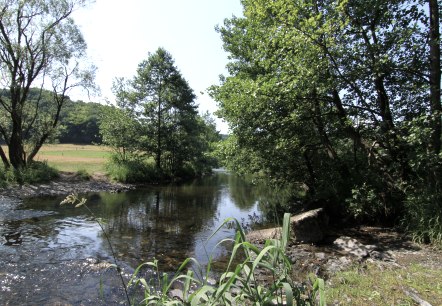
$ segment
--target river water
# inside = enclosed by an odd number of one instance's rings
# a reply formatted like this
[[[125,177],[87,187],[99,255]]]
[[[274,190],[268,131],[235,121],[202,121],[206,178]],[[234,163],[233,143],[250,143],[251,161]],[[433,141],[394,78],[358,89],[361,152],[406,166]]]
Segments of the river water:
[[[76,208],[68,205],[60,206],[61,198],[31,198],[23,202],[0,198],[0,291],[0,305],[120,305],[125,302],[123,287],[115,269],[109,266],[113,261],[109,245],[98,223],[84,207]],[[161,271],[170,272],[176,270],[185,258],[194,257],[203,265],[207,263],[209,254],[219,258],[228,251],[224,246],[215,247],[217,242],[225,238],[233,238],[234,231],[233,227],[225,226],[208,239],[226,218],[234,217],[245,225],[261,216],[256,188],[236,177],[223,172],[217,172],[212,176],[185,184],[144,188],[122,193],[98,193],[83,195],[87,200],[87,205],[101,222],[112,243],[118,262],[127,280],[138,265],[154,258],[158,259]]]

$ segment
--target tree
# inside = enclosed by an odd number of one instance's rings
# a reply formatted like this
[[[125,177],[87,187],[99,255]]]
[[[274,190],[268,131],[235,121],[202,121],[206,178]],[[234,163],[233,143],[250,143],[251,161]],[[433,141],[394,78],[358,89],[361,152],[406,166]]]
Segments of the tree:
[[[119,160],[124,162],[133,156],[140,147],[139,141],[142,128],[137,120],[135,120],[131,114],[125,110],[114,106],[108,106],[102,109],[102,113],[100,119],[100,124],[99,128],[103,143],[113,148],[116,153]]]
[[[70,16],[76,8],[85,5],[86,0],[1,0],[0,5],[0,70],[1,86],[8,91],[8,95],[2,95],[0,102],[0,134],[3,141],[7,144],[9,151],[9,162],[4,151],[0,147],[0,155],[6,168],[10,165],[17,169],[24,167],[31,162],[41,147],[54,131],[58,123],[62,108],[68,98],[67,94],[70,89],[77,86],[91,88],[93,79],[93,68],[89,67],[85,70],[81,66],[81,61],[85,56],[86,44],[77,26]],[[51,112],[41,112],[41,104],[43,99],[51,103],[51,107],[45,107]],[[31,87],[41,88],[36,97],[30,98]],[[43,86],[49,86],[53,89],[50,98],[43,90]]]
[[[117,80],[114,89],[120,106],[130,110],[137,119],[145,127],[144,144],[144,151],[154,156],[156,167],[159,171],[167,164],[169,168],[182,162],[178,156],[178,150],[184,150],[184,146],[178,146],[179,142],[185,141],[191,133],[192,124],[195,120],[197,113],[194,101],[195,96],[191,88],[175,66],[172,57],[166,50],[160,48],[154,53],[149,55],[148,59],[139,64],[136,76],[124,85],[125,80]]]
[[[437,0],[428,0],[429,8],[429,52],[430,74],[429,78],[430,82],[430,105],[431,139],[429,147],[430,152],[437,156],[441,152],[442,122],[441,88],[441,48],[440,25],[440,8]],[[432,185],[437,188],[440,188],[442,172],[442,164],[435,162],[429,175],[432,177]]]
[[[246,166],[248,170],[286,184],[298,181],[307,184],[311,199],[331,199],[336,203],[350,202],[354,193],[361,189],[368,194],[373,194],[373,202],[364,207],[370,214],[393,218],[397,216],[406,196],[404,186],[412,183],[417,174],[412,157],[416,149],[408,139],[414,122],[432,112],[428,93],[430,87],[428,59],[429,55],[427,23],[429,19],[421,1],[335,1],[243,0],[245,18],[231,18],[219,30],[232,60],[228,66],[230,75],[221,80],[221,85],[212,87],[211,93],[221,107],[220,114],[228,121],[235,136],[227,148],[230,156],[234,147],[240,156],[248,156]],[[437,136],[431,137],[431,130],[438,131],[425,122],[419,140],[425,149]],[[343,209],[353,209],[352,204]]]
[[[171,55],[166,50],[159,48],[155,53],[149,54],[148,59],[139,64],[136,75],[130,80],[115,79],[113,89],[116,96],[117,107],[110,110],[110,120],[103,120],[101,126],[104,143],[109,143],[109,139],[116,140],[113,135],[122,135],[121,127],[130,130],[122,141],[127,141],[124,146],[132,145],[132,151],[136,153],[136,157],[142,157],[143,153],[146,157],[153,157],[155,165],[153,176],[160,179],[192,177],[209,172],[217,164],[212,153],[214,149],[213,143],[221,139],[213,121],[208,114],[200,116],[197,112],[194,93],[175,65]],[[114,126],[117,121],[122,123],[115,126],[119,131],[110,129],[107,126]],[[146,166],[145,159],[140,158],[136,160]],[[124,147],[115,142],[113,146]]]
[[[61,113],[59,126],[61,130],[59,133],[58,139],[60,143],[94,144],[100,144],[102,141],[99,131],[100,122],[103,115],[107,110],[108,106],[99,103],[78,101],[67,101]]]

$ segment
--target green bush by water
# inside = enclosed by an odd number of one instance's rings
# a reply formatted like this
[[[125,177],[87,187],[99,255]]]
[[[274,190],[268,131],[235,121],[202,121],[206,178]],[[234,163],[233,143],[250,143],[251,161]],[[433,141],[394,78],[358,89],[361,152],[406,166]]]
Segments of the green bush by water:
[[[119,159],[115,154],[107,163],[105,167],[107,173],[111,179],[120,182],[126,183],[147,182],[155,182],[158,180],[159,176],[154,166],[147,161],[141,158],[137,157],[132,158],[124,160]]]
[[[151,159],[141,156],[133,154],[124,159],[123,159],[118,155],[114,153],[105,165],[106,172],[111,179],[119,182],[128,183],[154,183],[176,181],[198,177],[210,172],[212,168],[208,167],[196,168],[193,164],[185,162],[180,168],[173,170],[169,169],[157,169],[154,163]]]
[[[58,171],[50,166],[45,162],[38,162],[34,161],[28,165],[24,168],[20,169],[15,169],[11,168],[7,169],[2,168],[0,171],[0,187],[5,187],[9,185],[18,184],[31,184],[51,181],[59,176]]]

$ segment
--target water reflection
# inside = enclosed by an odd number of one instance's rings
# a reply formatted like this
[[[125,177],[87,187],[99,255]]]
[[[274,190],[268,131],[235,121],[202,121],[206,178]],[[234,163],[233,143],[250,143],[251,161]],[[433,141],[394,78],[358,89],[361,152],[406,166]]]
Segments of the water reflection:
[[[223,228],[215,234],[211,240],[206,241],[227,217],[247,220],[250,215],[260,215],[258,201],[260,197],[256,189],[239,178],[225,173],[218,173],[210,177],[184,184],[159,187],[151,187],[123,193],[100,193],[84,195],[88,200],[87,205],[102,223],[122,266],[129,273],[142,262],[156,258],[160,261],[161,269],[165,271],[175,271],[180,263],[189,256],[194,257],[202,263],[206,263],[215,246],[221,239],[234,237],[234,229]],[[100,304],[96,289],[100,281],[100,275],[94,267],[100,263],[111,261],[111,253],[107,242],[99,226],[85,209],[58,205],[63,198],[50,198],[31,199],[0,215],[0,235],[10,232],[20,232],[22,240],[21,244],[15,247],[0,245],[0,280],[7,285],[5,290],[0,288],[0,299],[15,304],[22,302],[20,296],[33,296],[44,304],[52,301],[56,290],[60,302],[75,303],[79,295],[89,296],[92,304]],[[118,286],[118,279],[114,279],[108,275],[106,279],[109,284],[104,290],[109,300],[121,297],[121,290]],[[227,250],[218,247],[213,254],[215,258]],[[84,285],[79,283],[79,279],[83,280]],[[75,286],[68,282],[75,282]]]
[[[222,228],[209,243],[205,241],[226,218],[247,219],[249,215],[258,214],[258,200],[252,186],[247,184],[239,178],[225,173],[219,173],[210,177],[184,184],[146,188],[124,193],[100,193],[84,195],[88,200],[87,205],[103,223],[119,259],[133,266],[156,257],[165,269],[175,269],[179,263],[187,257],[192,256],[204,263],[219,239],[233,236],[233,229]],[[49,248],[66,247],[84,250],[82,257],[97,256],[101,258],[109,258],[110,250],[97,224],[86,210],[69,206],[59,206],[60,198],[51,198],[28,199],[20,207],[22,211],[47,212],[38,218],[40,227],[33,233],[28,231],[28,241],[38,239],[46,241]],[[22,220],[14,220],[14,230],[19,230],[21,223],[30,224],[29,217]],[[222,253],[221,249],[215,251],[215,255]]]

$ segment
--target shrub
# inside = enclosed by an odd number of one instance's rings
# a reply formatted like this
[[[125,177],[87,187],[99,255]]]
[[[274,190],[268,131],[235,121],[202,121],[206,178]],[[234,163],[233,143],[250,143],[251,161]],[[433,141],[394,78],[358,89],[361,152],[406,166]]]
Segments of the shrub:
[[[116,181],[125,183],[148,182],[156,182],[160,176],[157,171],[153,165],[147,162],[140,157],[135,157],[128,159],[123,160],[118,158],[119,157],[114,154],[107,163],[105,167],[106,171],[110,178]]]
[[[421,243],[430,243],[442,249],[442,194],[422,190],[419,192],[410,192],[405,203],[406,207],[406,212],[402,222],[403,228],[410,234],[414,241]]]
[[[84,180],[89,180],[91,179],[91,175],[87,172],[88,171],[84,169],[80,169],[76,172],[76,176]]]
[[[45,162],[38,162],[34,161],[25,167],[21,169],[15,169],[11,168],[6,170],[4,168],[0,175],[0,186],[4,187],[8,185],[17,183],[20,184],[30,184],[50,181],[59,176],[57,169],[51,167]]]

